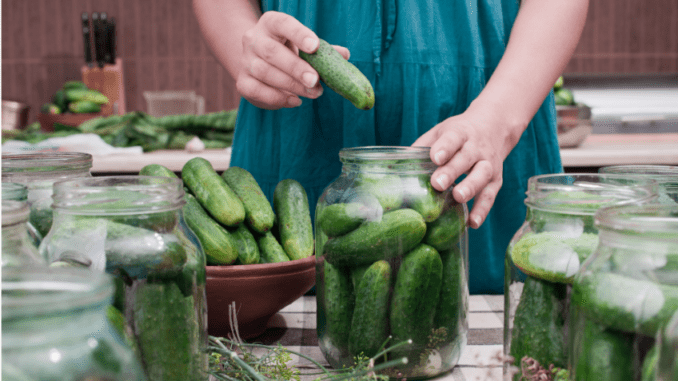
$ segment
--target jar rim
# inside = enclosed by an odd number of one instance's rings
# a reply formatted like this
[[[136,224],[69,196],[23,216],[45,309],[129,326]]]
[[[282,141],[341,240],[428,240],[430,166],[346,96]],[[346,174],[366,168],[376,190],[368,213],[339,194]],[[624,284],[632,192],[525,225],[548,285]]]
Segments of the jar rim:
[[[88,169],[92,167],[93,156],[91,154],[78,152],[39,152],[35,153],[2,154],[2,172],[44,172],[58,170],[65,170]]]
[[[596,225],[600,230],[632,231],[642,233],[675,233],[676,240],[678,241],[678,205],[674,206],[651,204],[635,205],[611,206],[602,208],[596,212],[594,219]]]
[[[28,221],[30,210],[29,204],[25,201],[12,200],[4,199],[2,202],[2,227],[11,226],[20,223]]]
[[[594,215],[596,211],[602,207],[613,205],[637,204],[651,201],[657,197],[654,188],[656,182],[650,179],[631,176],[595,173],[561,173],[532,176],[528,181],[525,203],[528,207],[561,214],[576,215]]]
[[[65,209],[77,214],[88,215],[119,215],[143,212],[161,212],[179,209],[185,204],[183,184],[182,180],[177,178],[154,176],[123,175],[121,176],[103,176],[73,179],[57,181],[53,185],[53,202],[52,206],[55,210],[60,209]],[[107,210],[107,206],[115,209]]]
[[[342,148],[339,153],[340,160],[343,162],[350,162],[357,159],[362,160],[384,160],[407,159],[423,159],[430,160],[430,147],[418,146],[360,146],[358,147],[352,147]]]
[[[71,267],[25,266],[2,268],[2,320],[31,316],[55,314],[96,305],[112,303],[113,289],[112,277],[108,274],[83,268]]]
[[[608,174],[627,174],[645,176],[654,176],[658,175],[660,176],[664,175],[675,178],[678,174],[678,166],[664,165],[642,165],[615,165],[602,167],[599,169],[599,173]]]

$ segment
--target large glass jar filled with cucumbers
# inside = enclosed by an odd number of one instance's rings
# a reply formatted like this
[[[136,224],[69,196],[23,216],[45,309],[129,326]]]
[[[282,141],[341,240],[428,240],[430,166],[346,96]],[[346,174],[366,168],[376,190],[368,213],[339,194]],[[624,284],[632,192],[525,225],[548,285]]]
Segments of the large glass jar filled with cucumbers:
[[[55,182],[62,180],[91,177],[92,155],[86,153],[70,152],[46,152],[42,153],[14,154],[2,154],[2,183],[11,182],[25,185],[27,189],[27,200],[31,209],[29,220],[31,225],[38,232],[33,239],[38,245],[41,238],[47,234],[52,224],[52,187]]]
[[[510,242],[506,252],[505,281],[504,354],[506,359],[503,372],[505,380],[527,379],[537,372],[549,372],[550,368],[564,371],[567,367],[567,345],[569,292],[574,277],[583,262],[588,258],[598,245],[598,230],[594,223],[594,214],[600,207],[647,202],[657,197],[651,187],[644,186],[642,181],[631,185],[628,180],[619,176],[598,174],[552,174],[536,176],[529,178],[525,201],[527,212],[525,221]]]
[[[120,319],[111,307],[114,291],[113,278],[107,274],[74,268],[50,268],[44,266],[40,267],[2,268],[2,381],[141,381],[146,380],[138,357],[131,343],[125,339],[123,328],[119,323]]]
[[[669,324],[672,316],[678,309],[678,206],[654,205],[605,207],[597,212],[595,218],[600,243],[594,253],[581,267],[572,284],[569,342],[570,355],[569,370],[571,380],[597,380],[601,381],[632,380],[655,380],[658,350],[655,346],[655,339],[661,329]]]
[[[676,311],[666,325],[662,327],[657,333],[654,348],[649,351],[650,357],[646,358],[643,364],[648,364],[642,368],[648,368],[654,372],[643,372],[655,378],[647,378],[647,380],[656,381],[672,381],[678,379],[678,311]]]
[[[207,380],[207,360],[205,349],[207,344],[205,282],[205,255],[193,232],[186,225],[182,211],[185,201],[182,181],[177,178],[142,176],[106,176],[63,181],[54,184],[54,224],[40,246],[40,252],[53,264],[83,265],[93,270],[110,273],[116,277],[116,298],[114,304],[125,318],[141,356],[148,380]]]
[[[2,245],[1,258],[2,268],[9,267],[19,267],[29,265],[41,265],[46,266],[46,260],[38,254],[38,250],[30,239],[26,228],[29,214],[29,208],[26,201],[6,200],[2,199]]]
[[[325,189],[318,202],[315,217],[317,270],[316,277],[317,311],[317,330],[320,347],[326,359],[335,368],[354,365],[355,357],[374,358],[380,373],[393,377],[418,378],[434,376],[450,370],[455,366],[466,343],[467,330],[468,288],[466,205],[454,201],[451,190],[440,192],[431,187],[430,178],[436,167],[430,159],[429,149],[422,147],[360,147],[342,149],[340,156],[343,166],[341,175]],[[407,357],[407,364],[398,362]]]
[[[599,170],[600,173],[614,174],[628,176],[631,178],[642,178],[650,180],[654,182],[658,196],[655,201],[656,203],[670,205],[674,205],[678,204],[678,166],[660,165],[619,165],[602,167]]]

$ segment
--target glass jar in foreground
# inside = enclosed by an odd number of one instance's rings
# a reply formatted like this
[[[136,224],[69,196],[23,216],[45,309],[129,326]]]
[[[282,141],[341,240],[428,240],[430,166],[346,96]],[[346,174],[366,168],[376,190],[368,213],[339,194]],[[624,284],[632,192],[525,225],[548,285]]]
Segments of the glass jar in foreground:
[[[6,381],[124,381],[145,380],[139,359],[107,317],[107,311],[111,304],[114,289],[112,278],[105,274],[74,268],[23,267],[23,268],[2,268],[2,379]]]
[[[609,166],[600,168],[598,172],[610,174],[625,175],[650,179],[656,183],[658,196],[655,202],[662,204],[671,205],[678,204],[678,166],[658,165],[620,165],[618,166]]]
[[[68,263],[84,265],[95,271],[104,271],[116,276],[116,299],[114,305],[121,311],[128,322],[141,355],[148,380],[207,380],[207,346],[205,279],[205,256],[193,232],[188,229],[183,218],[184,192],[181,180],[176,178],[137,176],[109,176],[56,182],[54,186],[54,224],[40,246],[40,252],[52,262]]]
[[[46,266],[46,260],[38,254],[38,250],[30,240],[27,228],[27,224],[29,213],[29,205],[24,201],[8,200],[2,199],[2,247],[1,258],[2,268],[29,265],[41,265]]]
[[[320,348],[327,361],[335,368],[354,365],[355,356],[377,357],[376,363],[407,357],[409,363],[391,367],[378,372],[396,378],[427,378],[449,371],[456,365],[467,338],[468,283],[467,207],[453,201],[451,189],[440,193],[431,187],[430,178],[436,167],[430,160],[428,147],[360,147],[344,149],[339,153],[343,166],[341,175],[325,189],[317,204],[316,217],[316,258],[317,330]],[[378,355],[381,349],[404,343],[383,357]]]
[[[91,177],[90,170],[92,166],[92,155],[84,153],[70,152],[56,152],[52,153],[2,154],[2,182],[11,182],[25,185],[27,189],[27,199],[31,209],[29,220],[31,225],[36,229],[40,237],[44,237],[48,232],[52,223],[51,197],[53,183],[62,180],[86,177]]]
[[[648,202],[657,196],[650,188],[641,186],[642,182],[633,186],[618,185],[623,177],[613,175],[591,174],[551,174],[531,177],[528,181],[525,203],[527,207],[526,219],[509,243],[506,254],[504,308],[504,355],[506,359],[503,372],[505,380],[527,378],[540,368],[547,371],[551,366],[564,370],[567,366],[566,350],[568,325],[569,288],[580,266],[598,245],[598,231],[594,223],[594,213],[603,206]]]
[[[610,207],[599,210],[595,216],[600,242],[594,253],[581,267],[573,282],[571,302],[570,357],[569,371],[571,380],[653,380],[657,361],[656,336],[661,328],[666,326],[678,308],[678,206],[654,205]]]

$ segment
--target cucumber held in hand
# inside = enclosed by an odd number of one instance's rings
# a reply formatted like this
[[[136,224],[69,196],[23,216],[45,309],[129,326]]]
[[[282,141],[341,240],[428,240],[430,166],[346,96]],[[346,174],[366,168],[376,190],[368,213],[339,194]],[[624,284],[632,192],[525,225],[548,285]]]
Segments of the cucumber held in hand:
[[[302,51],[299,52],[300,57],[309,63],[318,73],[322,81],[329,87],[343,97],[350,101],[355,106],[360,109],[367,110],[371,109],[374,105],[375,100],[373,87],[370,82],[360,70],[348,61],[327,42],[319,38],[319,47],[315,53],[309,54]]]

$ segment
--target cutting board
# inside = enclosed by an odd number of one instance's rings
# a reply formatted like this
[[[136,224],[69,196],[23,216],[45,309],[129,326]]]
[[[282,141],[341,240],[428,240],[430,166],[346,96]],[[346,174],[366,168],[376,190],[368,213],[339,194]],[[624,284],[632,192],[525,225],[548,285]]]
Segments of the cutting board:
[[[124,83],[122,64],[122,60],[118,58],[114,64],[106,64],[101,68],[97,66],[92,67],[82,66],[82,79],[88,88],[97,90],[109,98],[109,103],[103,106],[101,111],[102,115],[122,114],[126,113]]]

